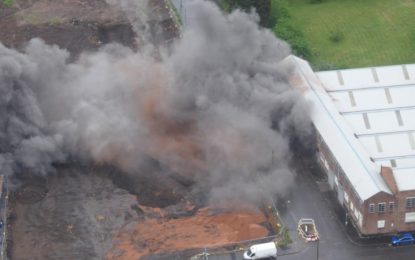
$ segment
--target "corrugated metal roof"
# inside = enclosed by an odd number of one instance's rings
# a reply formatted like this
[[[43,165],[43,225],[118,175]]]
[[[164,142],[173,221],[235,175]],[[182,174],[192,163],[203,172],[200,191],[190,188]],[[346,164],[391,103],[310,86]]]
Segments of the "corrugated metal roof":
[[[402,65],[332,71],[318,72],[316,74],[323,85],[341,116],[356,135],[359,141],[378,166],[388,166],[393,167],[395,177],[399,190],[415,190],[415,184],[415,68],[415,64]],[[342,77],[341,83],[338,78],[339,73]],[[349,96],[353,96],[353,102]]]
[[[349,180],[354,187],[359,196],[363,201],[381,191],[391,193],[389,189],[383,181],[380,175],[380,166],[371,161],[369,153],[363,147],[361,143],[354,135],[354,132],[343,116],[337,110],[345,110],[353,108],[351,99],[347,91],[343,91],[340,98],[345,102],[336,101],[336,97],[330,96],[325,90],[317,76],[311,69],[307,62],[294,56],[290,56],[285,60],[294,66],[294,72],[296,79],[301,78],[301,83],[297,80],[295,84],[301,89],[305,89],[304,96],[308,100],[313,104],[311,115],[313,123],[330,149]],[[335,72],[327,74],[327,79],[339,88],[349,88],[354,92],[348,83],[349,73]],[[364,125],[363,117],[361,115],[362,130],[368,130]],[[362,77],[367,77],[367,75],[360,73]],[[359,101],[355,99],[357,107]]]

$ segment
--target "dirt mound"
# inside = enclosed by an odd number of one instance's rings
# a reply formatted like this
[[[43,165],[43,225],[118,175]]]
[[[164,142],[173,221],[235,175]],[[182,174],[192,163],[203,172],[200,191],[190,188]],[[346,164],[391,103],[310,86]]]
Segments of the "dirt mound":
[[[166,213],[159,209],[155,211],[160,213],[158,218],[154,218],[154,209],[149,211],[153,214],[153,218],[148,218],[138,223],[132,223],[121,229],[119,233],[115,235],[113,248],[107,255],[107,259],[139,259],[148,255],[177,250],[181,250],[214,246],[237,242],[262,237],[268,235],[268,230],[260,225],[266,221],[263,214],[258,211],[238,211],[214,213],[208,208],[203,208],[193,216],[177,219],[167,219],[163,217]]]

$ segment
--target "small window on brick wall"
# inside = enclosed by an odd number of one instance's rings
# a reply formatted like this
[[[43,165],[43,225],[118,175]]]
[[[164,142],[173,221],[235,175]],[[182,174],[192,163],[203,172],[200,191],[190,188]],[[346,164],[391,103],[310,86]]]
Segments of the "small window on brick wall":
[[[410,197],[406,198],[406,208],[411,208],[415,207],[415,197]]]
[[[378,212],[382,213],[385,212],[386,203],[378,203]]]
[[[369,213],[374,213],[375,211],[375,204],[371,203],[370,205],[369,203]]]
[[[389,211],[392,212],[394,211],[395,207],[395,203],[393,202],[389,202]]]

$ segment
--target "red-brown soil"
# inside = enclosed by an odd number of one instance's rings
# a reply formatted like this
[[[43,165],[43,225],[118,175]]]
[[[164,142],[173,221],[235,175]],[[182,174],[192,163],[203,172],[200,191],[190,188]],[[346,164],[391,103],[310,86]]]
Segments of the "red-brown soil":
[[[222,245],[256,238],[260,238],[268,235],[268,230],[259,224],[266,222],[264,215],[260,211],[244,210],[234,210],[231,212],[214,213],[208,208],[201,209],[193,216],[177,219],[169,219],[165,218],[162,210],[147,210],[146,215],[153,215],[153,218],[146,218],[141,222],[129,224],[120,230],[115,236],[112,250],[107,255],[107,259],[139,259],[147,255],[171,251],[178,251],[187,249],[208,247]],[[154,214],[159,215],[154,218]]]

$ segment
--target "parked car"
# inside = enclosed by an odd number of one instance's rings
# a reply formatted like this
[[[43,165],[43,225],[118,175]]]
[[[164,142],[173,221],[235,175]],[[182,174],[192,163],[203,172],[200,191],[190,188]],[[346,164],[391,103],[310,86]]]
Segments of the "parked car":
[[[414,236],[410,233],[404,233],[397,236],[393,236],[392,239],[392,246],[404,245],[415,244],[415,240]]]

